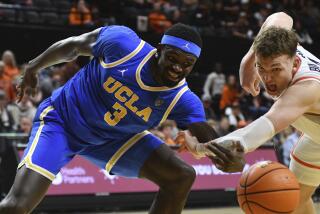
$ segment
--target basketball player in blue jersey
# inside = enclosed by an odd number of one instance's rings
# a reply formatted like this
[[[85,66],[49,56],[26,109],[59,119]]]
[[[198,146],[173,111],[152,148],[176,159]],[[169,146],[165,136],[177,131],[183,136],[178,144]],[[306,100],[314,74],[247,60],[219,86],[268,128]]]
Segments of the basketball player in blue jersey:
[[[213,129],[206,123],[202,104],[196,95],[191,92],[187,85],[185,78],[192,70],[201,51],[202,41],[198,33],[188,26],[181,24],[176,24],[166,31],[157,49],[141,39],[129,28],[122,26],[113,26],[103,27],[82,35],[68,38],[54,44],[27,65],[22,81],[18,87],[20,100],[28,89],[34,92],[37,84],[37,72],[44,68],[58,63],[70,61],[81,55],[94,58],[63,86],[55,91],[52,96],[41,103],[36,114],[29,142],[17,171],[14,183],[9,193],[0,204],[0,213],[30,213],[44,196],[56,174],[76,155],[80,155],[110,173],[121,176],[146,178],[158,185],[160,189],[150,209],[150,213],[169,214],[181,213],[195,177],[195,170],[176,156],[174,152],[159,139],[147,131],[167,119],[174,119],[180,128],[187,129],[202,142],[206,142],[217,137]]]

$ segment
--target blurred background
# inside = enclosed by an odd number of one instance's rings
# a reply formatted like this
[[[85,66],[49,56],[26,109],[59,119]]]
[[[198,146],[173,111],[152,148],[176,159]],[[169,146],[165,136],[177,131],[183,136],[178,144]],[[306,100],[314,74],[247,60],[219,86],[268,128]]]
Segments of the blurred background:
[[[133,29],[146,41],[156,46],[165,30],[175,23],[180,22],[191,25],[202,35],[204,46],[202,53],[193,71],[187,79],[190,88],[202,99],[208,121],[222,136],[234,130],[245,126],[253,120],[267,112],[273,101],[263,90],[258,97],[253,97],[243,91],[239,85],[238,72],[240,62],[266,18],[273,12],[286,11],[294,18],[294,28],[299,39],[299,43],[314,54],[319,57],[320,46],[319,42],[320,36],[320,1],[316,0],[168,0],[0,0],[0,157],[0,199],[5,196],[11,186],[19,159],[26,144],[36,110],[41,101],[51,95],[52,91],[61,86],[77,72],[79,68],[88,62],[89,58],[81,57],[74,61],[46,68],[40,72],[38,90],[35,97],[25,96],[19,104],[15,102],[17,84],[25,63],[34,58],[56,41],[67,37],[81,34],[106,25],[125,25]],[[117,177],[97,168],[78,156],[75,160],[61,170],[49,191],[48,195],[35,212],[64,212],[133,210],[147,210],[157,189],[153,184],[143,180],[134,180]],[[160,126],[151,131],[178,152],[181,157],[196,169],[197,178],[187,203],[187,207],[237,206],[235,190],[240,174],[228,174],[220,172],[208,159],[196,160],[187,153],[182,145],[175,143],[174,139],[179,131],[174,121],[166,121]],[[289,154],[292,147],[299,137],[300,133],[290,127],[276,136],[262,148],[247,156],[248,165],[261,160],[277,160],[287,165],[290,159]],[[316,193],[313,199],[317,200],[320,195]]]

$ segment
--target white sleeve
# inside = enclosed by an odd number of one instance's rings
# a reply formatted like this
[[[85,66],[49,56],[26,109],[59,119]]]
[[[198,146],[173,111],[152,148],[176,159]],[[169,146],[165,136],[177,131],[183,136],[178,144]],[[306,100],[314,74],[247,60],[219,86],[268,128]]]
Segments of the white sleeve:
[[[240,142],[244,148],[244,150],[246,153],[254,150],[271,138],[275,135],[275,131],[273,123],[266,117],[262,116],[245,127],[234,131],[225,136],[221,137],[216,140],[217,143],[227,140],[231,140],[240,141]]]

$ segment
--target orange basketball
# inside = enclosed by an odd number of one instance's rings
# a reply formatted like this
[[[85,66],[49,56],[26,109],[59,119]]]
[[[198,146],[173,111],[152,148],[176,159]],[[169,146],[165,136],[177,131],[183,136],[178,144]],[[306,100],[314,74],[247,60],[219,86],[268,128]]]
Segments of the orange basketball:
[[[295,210],[299,202],[300,190],[298,182],[293,173],[285,166],[279,163],[270,161],[263,161],[255,164],[242,174],[237,190],[237,194],[238,202],[242,210],[247,214],[263,214],[286,213],[290,213]]]

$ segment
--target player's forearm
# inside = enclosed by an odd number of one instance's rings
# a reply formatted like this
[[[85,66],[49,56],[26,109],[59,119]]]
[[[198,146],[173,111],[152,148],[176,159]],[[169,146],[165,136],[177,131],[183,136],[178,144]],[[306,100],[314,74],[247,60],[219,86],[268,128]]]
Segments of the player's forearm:
[[[73,41],[73,37],[71,37],[64,40],[58,41],[37,57],[29,62],[28,66],[33,68],[35,70],[40,70],[47,67],[60,63],[67,62],[72,60],[79,56],[79,51],[77,51],[76,42]]]
[[[255,60],[254,52],[252,47],[251,47],[244,57],[242,59],[240,65],[240,71],[244,71],[247,69],[245,68],[249,68],[253,69],[254,68]]]
[[[219,144],[219,142],[223,142],[227,140],[238,141],[241,143],[244,148],[244,152],[249,152],[254,150],[270,139],[276,134],[273,123],[267,117],[263,116],[262,116],[245,127],[237,130],[228,134],[228,135],[222,137],[216,140]]]
[[[214,129],[206,122],[195,122],[197,123],[193,123],[188,126],[188,129],[192,135],[196,137],[200,143],[205,143],[215,139],[218,138],[218,135]]]

